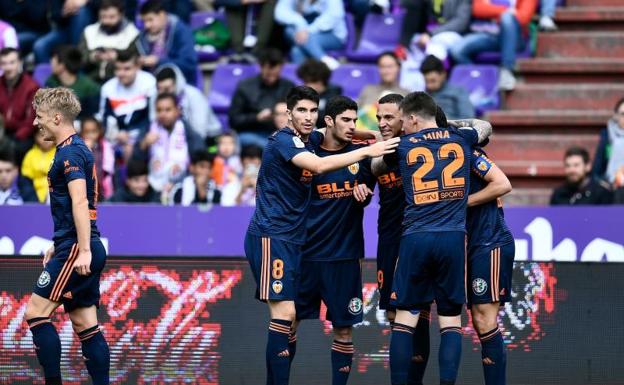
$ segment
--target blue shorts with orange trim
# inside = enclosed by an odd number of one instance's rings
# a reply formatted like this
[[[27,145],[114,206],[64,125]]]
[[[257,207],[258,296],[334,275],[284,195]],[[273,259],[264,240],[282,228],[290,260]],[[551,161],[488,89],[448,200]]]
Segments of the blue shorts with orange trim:
[[[268,237],[261,237],[247,232],[244,246],[246,255],[257,285],[256,298],[264,302],[269,300],[274,301],[294,301],[296,297],[296,291],[299,274],[299,266],[302,254],[300,245],[294,243]]]
[[[78,244],[71,241],[61,243],[55,247],[55,254],[45,266],[37,281],[33,293],[53,301],[62,303],[66,312],[70,312],[76,308],[89,307],[93,305],[99,306],[100,295],[99,286],[100,277],[106,261],[106,252],[99,238],[93,238],[90,243],[92,258],[90,267],[91,273],[86,276],[78,275],[73,267],[78,255]]]
[[[400,240],[392,241],[385,241],[380,240],[378,243],[377,254],[377,279],[379,294],[379,309],[386,310],[396,310],[391,306],[389,305],[393,282],[393,277],[398,257]]]
[[[502,304],[511,301],[511,286],[513,270],[513,264],[515,253],[515,245],[513,241],[498,247],[476,247],[470,250],[468,257],[468,264],[467,266],[469,282],[468,293],[468,305],[475,304],[482,304],[499,302]]]

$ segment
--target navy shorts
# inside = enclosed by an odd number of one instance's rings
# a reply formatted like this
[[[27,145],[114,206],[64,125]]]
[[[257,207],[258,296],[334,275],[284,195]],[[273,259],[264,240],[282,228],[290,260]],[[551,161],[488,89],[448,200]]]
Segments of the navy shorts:
[[[511,301],[511,285],[513,270],[513,264],[515,253],[515,246],[514,241],[498,247],[476,247],[470,250],[468,257],[468,267],[467,265],[469,287],[468,288],[468,304],[482,304],[499,302],[502,304]]]
[[[319,319],[321,299],[327,308],[327,320],[331,321],[334,327],[348,327],[361,322],[363,318],[362,283],[361,262],[357,259],[352,260],[332,261],[301,261],[301,278],[296,300],[296,315],[298,320],[309,319]]]
[[[397,260],[398,258],[400,241],[398,240],[394,242],[385,242],[381,241],[378,243],[377,254],[377,279],[379,294],[379,308],[383,310],[394,310],[393,306],[389,306],[391,292],[392,290],[393,278]]]
[[[90,244],[92,256],[90,267],[91,273],[86,276],[79,275],[72,266],[78,255],[78,244],[73,242],[64,242],[56,246],[54,254],[44,268],[38,279],[33,292],[38,295],[55,302],[62,302],[65,312],[70,312],[77,308],[89,307],[94,305],[99,307],[100,296],[99,285],[100,277],[106,261],[106,252],[100,240],[96,238],[91,240]]]
[[[269,300],[274,301],[294,301],[296,296],[296,285],[299,275],[299,266],[301,258],[301,245],[273,238],[256,236],[247,232],[245,239],[245,252],[257,285],[256,290],[256,298],[264,302]]]
[[[398,309],[413,310],[421,308],[435,300],[437,307],[438,315],[455,315],[457,308],[461,313],[461,307],[465,302],[465,272],[466,254],[465,249],[466,241],[465,232],[450,231],[448,232],[421,232],[408,234],[403,236],[400,243],[399,256],[395,272],[390,304]]]

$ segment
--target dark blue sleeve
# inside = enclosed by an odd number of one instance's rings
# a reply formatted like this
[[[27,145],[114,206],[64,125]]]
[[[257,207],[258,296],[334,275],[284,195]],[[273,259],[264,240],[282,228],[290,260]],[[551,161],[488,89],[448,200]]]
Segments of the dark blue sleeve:
[[[478,134],[476,130],[474,128],[470,127],[462,127],[457,130],[458,134],[466,140],[469,146],[473,146],[478,144]]]
[[[62,149],[59,159],[63,163],[64,176],[67,183],[77,179],[86,179],[86,170],[87,164],[85,155],[78,146],[68,146]]]
[[[481,178],[484,179],[487,174],[494,164],[494,162],[490,160],[484,152],[479,149],[474,149],[471,158],[471,168],[472,172]]]
[[[303,152],[309,152],[302,140],[297,136],[293,136],[285,134],[279,133],[275,136],[276,143],[276,147],[284,160],[289,161],[295,156]]]

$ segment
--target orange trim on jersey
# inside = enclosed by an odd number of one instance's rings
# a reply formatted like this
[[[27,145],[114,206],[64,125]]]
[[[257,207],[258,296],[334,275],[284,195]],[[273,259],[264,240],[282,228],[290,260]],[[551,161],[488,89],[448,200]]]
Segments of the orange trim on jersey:
[[[78,250],[77,243],[74,243],[71,250],[67,260],[66,260],[62,269],[53,288],[49,299],[54,302],[58,302],[61,296],[62,292],[68,281],[72,271],[75,260],[78,254]]]
[[[92,173],[92,177],[94,181],[94,199],[93,206],[96,207],[98,202],[99,195],[98,188],[98,183],[97,172],[95,164],[93,166]],[[94,220],[97,218],[92,218],[90,219]]]

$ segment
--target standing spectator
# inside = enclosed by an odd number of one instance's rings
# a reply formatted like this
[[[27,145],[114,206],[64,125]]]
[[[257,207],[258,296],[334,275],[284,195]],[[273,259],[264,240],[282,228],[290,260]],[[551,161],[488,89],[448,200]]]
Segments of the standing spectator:
[[[242,172],[242,167],[235,133],[229,132],[231,133],[225,133],[218,138],[217,143],[217,155],[213,164],[213,178],[219,187],[221,187],[230,182],[238,178]]]
[[[557,0],[540,0],[540,12],[539,27],[542,31],[549,32],[559,30],[553,19],[555,16]]]
[[[149,73],[140,70],[137,55],[129,51],[120,51],[115,62],[115,77],[106,82],[101,89],[99,117],[105,128],[106,137],[112,144],[123,149],[125,158],[129,158],[132,152],[132,147],[139,136],[145,132],[154,116],[153,106],[156,93],[156,82],[154,77]]]
[[[31,149],[26,153],[21,166],[21,172],[22,176],[31,179],[39,202],[44,203],[48,200],[48,191],[49,187],[47,178],[48,172],[53,161],[56,150],[54,142],[44,140],[45,135],[43,131],[39,130],[35,133],[35,143]]]
[[[590,171],[591,166],[588,152],[584,148],[576,147],[572,147],[566,151],[564,160],[566,180],[565,184],[559,187],[554,190],[551,199],[551,205],[603,205],[613,203],[613,192],[610,185],[606,182],[602,180],[591,178]]]
[[[343,2],[332,0],[278,0],[275,11],[275,18],[277,22],[285,26],[285,34],[287,38],[293,45],[291,52],[291,59],[295,64],[300,64],[308,58],[312,58],[323,61],[332,71],[340,65],[338,61],[327,54],[327,51],[342,49],[347,39],[348,35]]]
[[[9,148],[4,148],[0,150],[0,205],[20,205],[26,202],[37,202],[37,196],[32,185],[32,181],[26,178],[19,176],[16,160]]]
[[[309,86],[319,93],[319,110],[317,124],[316,122],[317,128],[322,128],[326,126],[324,119],[324,111],[328,100],[335,96],[342,95],[342,87],[329,83],[331,75],[331,71],[325,63],[312,59],[308,59],[297,68],[297,75],[304,83],[304,85]]]
[[[598,178],[605,178],[609,183],[614,183],[618,172],[624,167],[624,98],[622,98],[616,103],[613,116],[607,123],[607,127],[600,132],[600,140],[597,148],[592,170],[592,174]]]
[[[194,84],[196,80],[196,73],[198,62],[194,46],[194,39],[190,28],[175,15],[168,14],[160,0],[149,0],[141,6],[140,11],[141,18],[144,24],[144,29],[140,34],[136,44],[138,50],[141,56],[140,63],[144,68],[152,70],[164,64],[174,64],[180,69],[189,83]]]
[[[464,88],[449,84],[447,80],[447,73],[442,62],[437,57],[430,55],[422,62],[421,71],[425,77],[426,92],[430,94],[449,119],[461,119],[474,118],[475,112],[468,95]]]
[[[126,50],[131,47],[135,48],[135,42],[139,34],[138,30],[133,23],[128,21],[124,16],[124,5],[123,0],[102,0],[98,13],[98,22],[90,25],[86,27],[82,36],[79,47],[86,62],[85,69],[86,73],[93,79],[101,83],[106,81],[114,76],[114,64],[119,50]]]
[[[225,185],[222,192],[221,204],[224,206],[255,206],[256,192],[256,187],[258,174],[262,160],[262,148],[255,146],[250,146],[242,150],[241,157],[243,171],[242,178],[231,182]]]
[[[156,71],[157,90],[158,94],[167,93],[171,93],[176,95],[178,100],[178,105],[183,117],[195,132],[203,139],[215,137],[221,133],[221,124],[209,104],[207,99],[199,89],[187,83],[179,68],[173,65],[165,65]]]
[[[148,159],[149,169],[148,179],[152,187],[157,191],[168,193],[171,187],[185,176],[190,160],[190,155],[197,151],[202,150],[203,145],[201,139],[185,122],[180,119],[181,114],[174,94],[160,94],[156,100],[156,111],[157,119],[152,123],[148,132],[138,143],[138,150],[135,155]]]
[[[231,34],[230,42],[235,54],[247,61],[253,61],[245,53],[245,48],[253,48],[254,52],[259,52],[267,48],[273,30],[274,22],[274,13],[276,0],[221,0],[219,3],[224,5],[227,19],[227,24]],[[251,33],[254,23],[257,28],[257,32],[256,37]],[[257,20],[254,22],[253,18],[255,13],[259,13]]]
[[[42,0],[0,0],[0,18],[9,22],[16,29],[18,43],[16,47],[19,46],[22,55],[25,56],[31,52],[35,41],[49,31],[49,25],[47,17],[48,13],[48,7],[43,4]]]
[[[80,101],[81,107],[81,111],[78,117],[91,116],[98,112],[98,106],[100,94],[100,86],[88,77],[80,73],[82,61],[82,55],[78,48],[71,46],[59,46],[54,51],[51,62],[52,74],[45,82],[45,87],[58,87],[62,86],[72,89]]]
[[[23,70],[23,63],[16,48],[5,48],[0,51],[0,68],[3,73],[0,79],[0,110],[8,138],[14,142],[18,164],[26,152],[33,145],[32,135],[34,131],[33,123],[34,117],[34,111],[32,107],[32,103],[34,95],[39,87],[35,81],[26,73]]]
[[[19,44],[18,43],[18,39],[16,31],[14,27],[10,24],[4,21],[0,20],[0,49],[7,48],[18,48]]]
[[[127,163],[125,186],[115,191],[114,195],[110,198],[110,202],[117,203],[160,203],[160,196],[157,192],[153,190],[148,181],[148,169],[147,165],[143,160],[137,159],[132,159]]]
[[[179,183],[174,186],[170,194],[170,204],[189,206],[195,204],[219,204],[221,200],[221,193],[212,177],[212,168],[215,157],[204,150],[194,153],[191,159],[190,171],[190,175],[186,177]]]
[[[498,84],[500,90],[508,91],[515,89],[516,79],[513,73],[516,62],[516,53],[525,47],[525,38],[528,34],[528,26],[536,10],[537,0],[519,0],[511,1],[506,5],[495,4],[487,0],[473,0],[473,17],[482,20],[473,23],[471,27],[473,32],[465,37],[451,49],[451,53],[456,62],[460,64],[472,63],[475,55],[485,51],[501,51],[501,67]]]
[[[253,145],[264,147],[268,137],[274,130],[272,122],[272,110],[276,103],[285,99],[288,92],[294,85],[291,81],[280,77],[284,61],[281,52],[273,48],[269,48],[259,55],[260,75],[240,81],[235,91],[228,114],[230,126],[237,131],[242,146]]]
[[[104,136],[103,128],[99,121],[92,117],[82,118],[81,125],[80,136],[92,152],[94,157],[94,163],[96,167],[96,174],[98,178],[98,183],[99,193],[104,199],[108,199],[112,196],[114,191],[113,186],[113,177],[115,170],[115,158],[113,146]]]
[[[286,102],[279,101],[274,107],[273,112],[273,122],[275,130],[279,130],[286,127],[288,124],[288,111]]]

